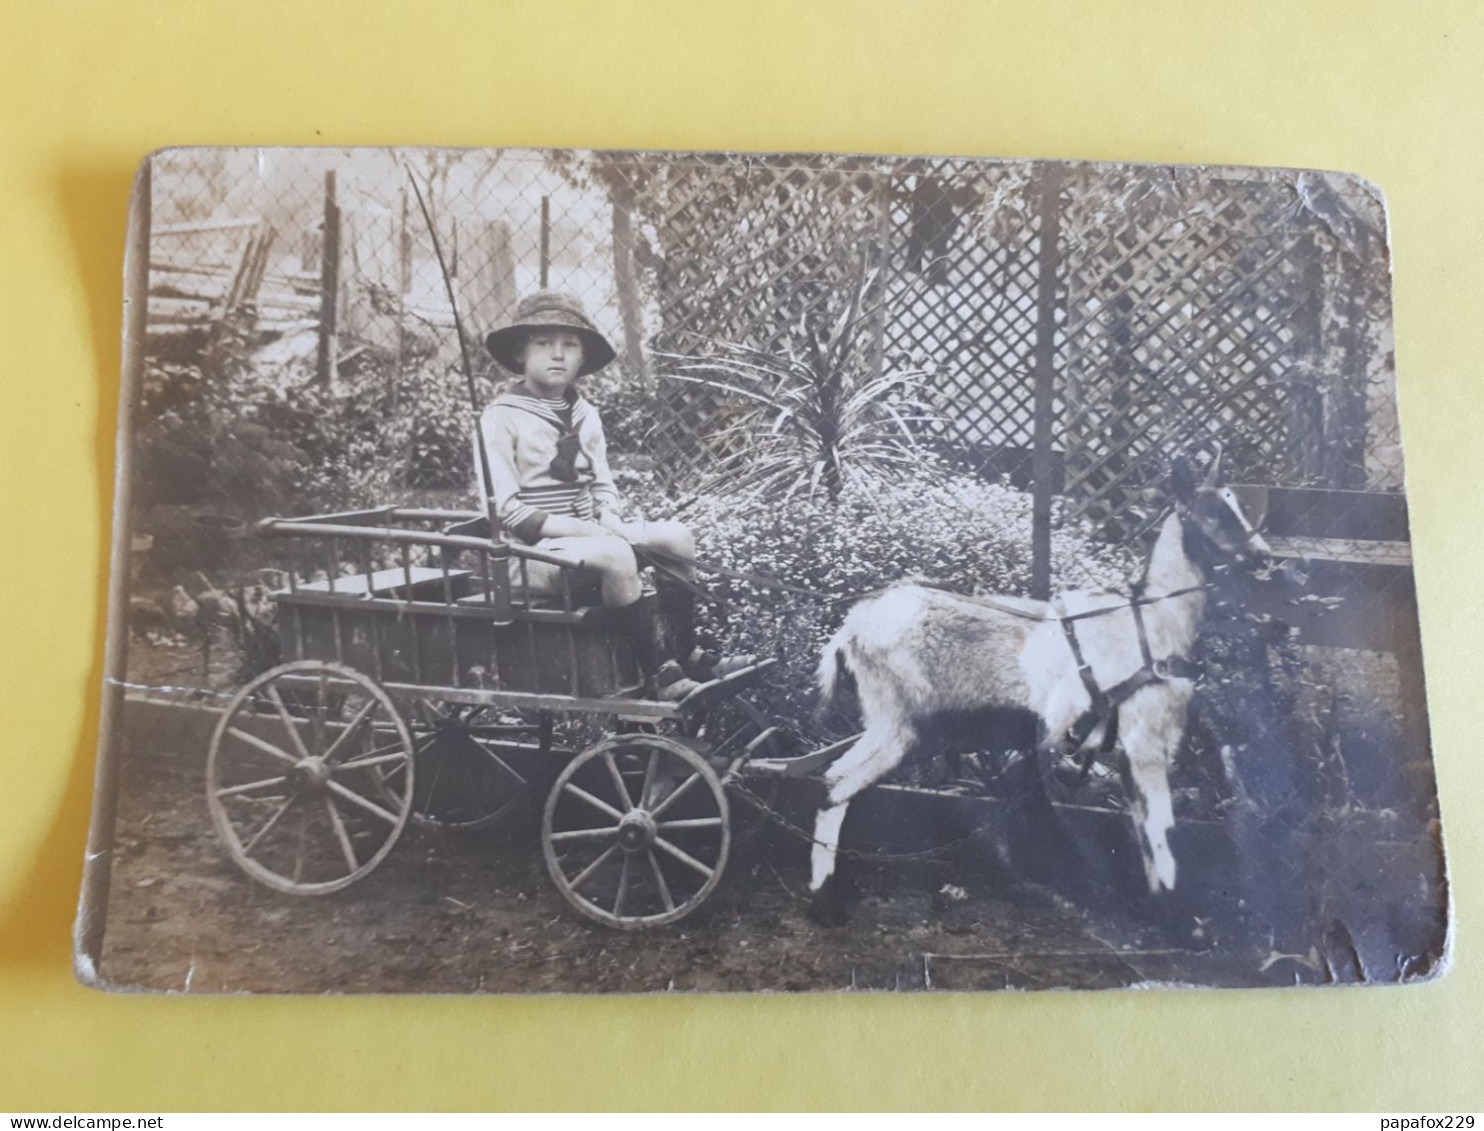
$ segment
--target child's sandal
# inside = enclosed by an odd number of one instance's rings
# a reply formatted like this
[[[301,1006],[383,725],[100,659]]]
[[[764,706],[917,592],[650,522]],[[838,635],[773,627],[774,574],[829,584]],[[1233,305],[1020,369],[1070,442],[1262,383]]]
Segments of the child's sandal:
[[[693,678],[706,682],[723,678],[756,664],[759,660],[755,655],[745,654],[734,656],[722,656],[714,652],[696,648],[684,665],[687,674]]]
[[[701,683],[689,677],[678,662],[672,660],[664,662],[656,671],[652,681],[655,697],[663,702],[679,702],[701,687]]]

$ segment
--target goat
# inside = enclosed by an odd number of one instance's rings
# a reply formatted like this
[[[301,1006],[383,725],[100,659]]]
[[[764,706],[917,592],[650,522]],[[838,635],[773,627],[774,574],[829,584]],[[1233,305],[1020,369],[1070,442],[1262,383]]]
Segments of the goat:
[[[1218,484],[1220,452],[1199,487],[1188,462],[1177,457],[1170,470],[1173,510],[1162,524],[1142,577],[1127,594],[1112,590],[1067,590],[1046,603],[1018,597],[968,597],[916,584],[900,584],[856,603],[823,651],[818,672],[822,708],[832,704],[843,681],[853,681],[864,728],[860,738],[825,771],[826,798],[816,818],[810,880],[814,916],[827,924],[844,921],[835,869],[840,833],[850,800],[919,750],[940,719],[966,716],[989,720],[987,738],[1003,742],[1005,725],[1029,721],[1020,731],[1038,735],[1037,766],[1059,755],[1077,753],[1117,734],[1126,757],[1124,778],[1150,893],[1175,888],[1176,865],[1167,840],[1174,819],[1167,772],[1184,732],[1196,673],[1186,658],[1196,641],[1213,577],[1233,565],[1256,565],[1271,553],[1234,491]]]

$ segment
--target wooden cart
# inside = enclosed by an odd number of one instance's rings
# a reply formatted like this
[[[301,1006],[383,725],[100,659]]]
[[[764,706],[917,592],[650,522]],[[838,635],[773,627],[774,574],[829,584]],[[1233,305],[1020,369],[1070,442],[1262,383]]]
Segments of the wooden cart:
[[[370,873],[389,853],[410,820],[455,829],[479,829],[507,820],[545,794],[539,837],[550,877],[572,908],[601,923],[630,930],[673,922],[695,910],[715,888],[726,866],[733,832],[726,787],[754,756],[771,752],[780,731],[739,695],[774,666],[770,659],[705,685],[678,704],[648,699],[628,638],[598,601],[594,578],[568,561],[499,540],[447,532],[480,517],[471,511],[391,507],[261,523],[260,534],[287,543],[287,585],[273,595],[283,663],[254,678],[233,697],[215,728],[208,757],[208,803],[217,829],[236,863],[253,878],[283,893],[313,895],[339,891]],[[556,719],[593,717],[605,734],[579,751],[558,743]]]

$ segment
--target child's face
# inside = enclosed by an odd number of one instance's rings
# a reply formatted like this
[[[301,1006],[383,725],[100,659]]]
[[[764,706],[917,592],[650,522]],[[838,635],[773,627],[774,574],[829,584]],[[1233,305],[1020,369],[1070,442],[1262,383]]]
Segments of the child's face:
[[[555,397],[565,393],[577,378],[584,360],[584,349],[580,337],[575,333],[557,328],[537,328],[528,336],[523,355],[523,371],[526,382],[541,395]]]

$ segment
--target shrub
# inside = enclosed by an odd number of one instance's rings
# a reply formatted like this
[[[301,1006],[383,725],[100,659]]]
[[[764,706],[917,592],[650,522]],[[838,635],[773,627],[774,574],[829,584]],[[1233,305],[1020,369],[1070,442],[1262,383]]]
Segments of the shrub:
[[[312,351],[275,356],[231,342],[197,364],[153,360],[143,382],[137,440],[141,507],[160,503],[223,506],[250,520],[266,514],[365,506],[397,499],[410,491],[467,486],[472,483],[470,445],[473,415],[462,376],[441,371],[433,357],[410,354],[396,375],[392,356],[368,348],[327,387],[314,379]]]

